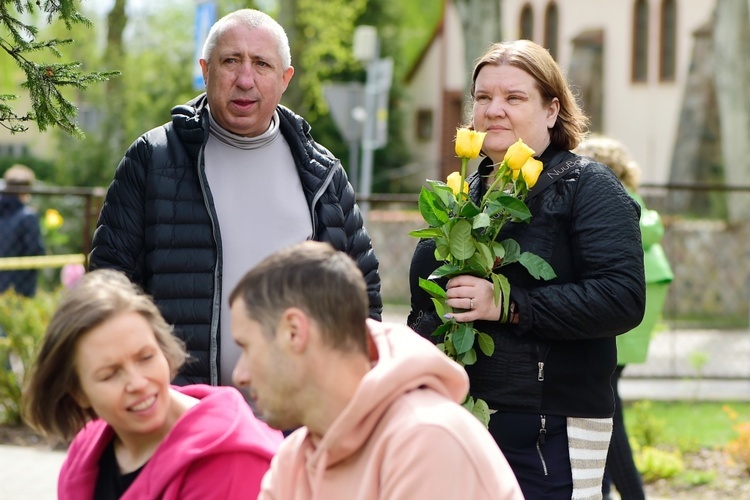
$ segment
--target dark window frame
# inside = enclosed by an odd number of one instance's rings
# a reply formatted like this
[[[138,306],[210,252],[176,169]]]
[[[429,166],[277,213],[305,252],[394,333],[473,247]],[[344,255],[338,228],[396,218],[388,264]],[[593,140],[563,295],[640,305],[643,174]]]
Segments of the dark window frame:
[[[559,32],[559,10],[555,1],[550,1],[545,9],[544,34],[544,45],[548,50],[553,58],[557,60],[558,56]]]
[[[677,6],[675,0],[662,0],[661,4],[660,21],[660,39],[659,62],[659,77],[661,82],[670,82],[676,79],[677,38]]]
[[[647,0],[635,0],[633,7],[632,46],[631,71],[631,80],[635,83],[643,83],[648,81],[648,57],[649,19],[648,4]]]

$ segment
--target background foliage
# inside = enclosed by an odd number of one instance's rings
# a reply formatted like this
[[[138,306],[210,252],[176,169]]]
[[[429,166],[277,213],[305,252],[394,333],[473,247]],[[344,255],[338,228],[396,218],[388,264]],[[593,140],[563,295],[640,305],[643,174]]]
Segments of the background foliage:
[[[36,156],[53,160],[54,168],[42,168],[38,176],[41,180],[59,185],[106,186],[111,180],[115,168],[128,146],[141,134],[168,121],[171,107],[187,101],[200,92],[192,90],[194,4],[194,0],[162,0],[155,2],[140,0],[122,0],[79,2],[68,0],[60,3],[77,7],[94,25],[54,23],[48,26],[39,18],[32,19],[41,36],[49,38],[71,38],[75,42],[57,47],[63,61],[81,61],[81,72],[120,71],[122,76],[89,88],[64,90],[63,95],[78,107],[77,124],[86,135],[82,141],[59,130],[54,133],[55,155],[39,150]],[[259,1],[217,0],[218,16],[239,8],[260,8],[276,18],[286,29],[290,38],[295,76],[281,102],[310,121],[316,139],[347,164],[348,150],[330,116],[322,87],[329,81],[365,81],[365,70],[352,54],[353,33],[356,26],[365,24],[377,27],[381,44],[380,56],[394,58],[394,75],[389,116],[389,141],[387,147],[376,151],[373,190],[377,192],[400,191],[397,169],[410,162],[409,146],[401,141],[403,117],[399,110],[404,78],[437,28],[443,3],[435,0],[418,0],[411,2],[394,2],[387,0],[271,0]],[[12,0],[0,0],[3,5]]]

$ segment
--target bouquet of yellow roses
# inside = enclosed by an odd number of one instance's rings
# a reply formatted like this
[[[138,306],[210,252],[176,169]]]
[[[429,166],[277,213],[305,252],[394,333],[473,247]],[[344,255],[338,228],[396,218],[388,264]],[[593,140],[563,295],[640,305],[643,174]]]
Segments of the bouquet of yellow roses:
[[[552,279],[556,275],[550,265],[532,252],[522,252],[517,242],[512,239],[497,241],[498,234],[506,222],[528,222],[532,215],[523,201],[531,188],[535,185],[543,167],[541,162],[533,158],[535,152],[520,139],[508,149],[503,161],[496,166],[492,183],[478,205],[469,197],[466,170],[469,160],[477,157],[481,150],[485,133],[462,128],[457,131],[455,152],[462,161],[461,171],[448,175],[447,182],[428,180],[429,187],[421,190],[419,198],[419,210],[429,227],[410,232],[411,236],[435,240],[435,259],[444,262],[426,279],[420,278],[420,285],[430,296],[442,323],[431,335],[442,338],[438,346],[443,352],[463,366],[474,364],[477,360],[476,344],[484,355],[491,356],[494,351],[494,342],[491,336],[474,328],[473,322],[459,323],[453,318],[446,303],[446,291],[433,280],[467,274],[489,279],[493,283],[495,303],[502,301],[501,321],[508,321],[510,285],[506,277],[497,271],[500,267],[513,263],[521,263],[535,279]],[[489,424],[489,409],[485,401],[468,395],[463,405],[485,424]]]

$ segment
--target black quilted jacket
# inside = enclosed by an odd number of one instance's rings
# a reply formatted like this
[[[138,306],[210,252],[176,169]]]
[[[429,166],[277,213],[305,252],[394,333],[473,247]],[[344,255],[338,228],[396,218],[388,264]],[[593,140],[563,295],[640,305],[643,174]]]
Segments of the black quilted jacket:
[[[585,158],[569,153],[562,155],[569,168],[563,176],[527,202],[532,215],[531,223],[507,223],[497,239],[514,238],[523,250],[535,253],[550,263],[558,277],[548,282],[533,279],[519,263],[499,268],[511,283],[511,297],[518,305],[520,324],[513,325],[487,321],[475,321],[476,328],[492,335],[496,346],[494,355],[489,359],[479,351],[477,364],[468,367],[472,395],[486,400],[492,409],[569,416],[604,418],[612,416],[615,404],[609,378],[616,366],[616,336],[637,326],[643,317],[645,302],[645,287],[638,207],[609,168]],[[410,276],[412,300],[409,324],[422,335],[429,336],[439,322],[429,298],[418,286],[418,278],[428,276],[439,264],[434,260],[432,239],[419,242],[413,258]],[[468,178],[472,198],[478,201],[487,187],[476,171]],[[549,160],[561,151],[551,146],[540,158],[549,172]],[[479,171],[488,169],[488,163],[483,163]]]
[[[173,108],[171,122],[147,132],[132,144],[121,161],[107,193],[94,236],[89,268],[113,268],[124,272],[152,296],[168,323],[174,325],[176,335],[186,342],[191,358],[174,382],[179,385],[191,383],[217,384],[219,370],[218,341],[221,289],[220,234],[203,163],[203,151],[208,135],[208,121],[205,93],[186,105]],[[311,138],[309,124],[288,109],[279,105],[280,130],[290,146],[310,209],[313,228],[313,239],[327,242],[354,258],[367,281],[371,318],[380,319],[382,308],[378,263],[355,200],[354,192],[339,161]]]

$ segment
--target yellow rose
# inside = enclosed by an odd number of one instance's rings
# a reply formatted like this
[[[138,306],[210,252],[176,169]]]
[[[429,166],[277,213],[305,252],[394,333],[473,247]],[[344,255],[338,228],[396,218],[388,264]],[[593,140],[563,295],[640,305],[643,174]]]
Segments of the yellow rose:
[[[465,128],[459,128],[457,131],[455,143],[455,151],[457,156],[461,158],[472,159],[477,157],[480,153],[486,132],[479,132]]]
[[[526,184],[529,189],[533,187],[537,182],[539,176],[543,170],[543,166],[542,162],[533,158],[529,158],[523,166],[521,170],[524,180]]]
[[[515,171],[521,169],[528,159],[532,157],[535,153],[535,151],[525,144],[522,139],[518,139],[518,141],[509,147],[503,161],[507,164],[510,169]]]
[[[47,209],[45,215],[45,224],[48,228],[52,229],[56,229],[62,226],[64,221],[63,217],[61,215],[57,210],[53,209]]]
[[[461,174],[458,172],[452,172],[447,178],[446,185],[450,187],[454,194],[458,195],[461,190],[465,193],[468,193],[468,183],[464,181],[463,186],[459,187],[461,183]]]

